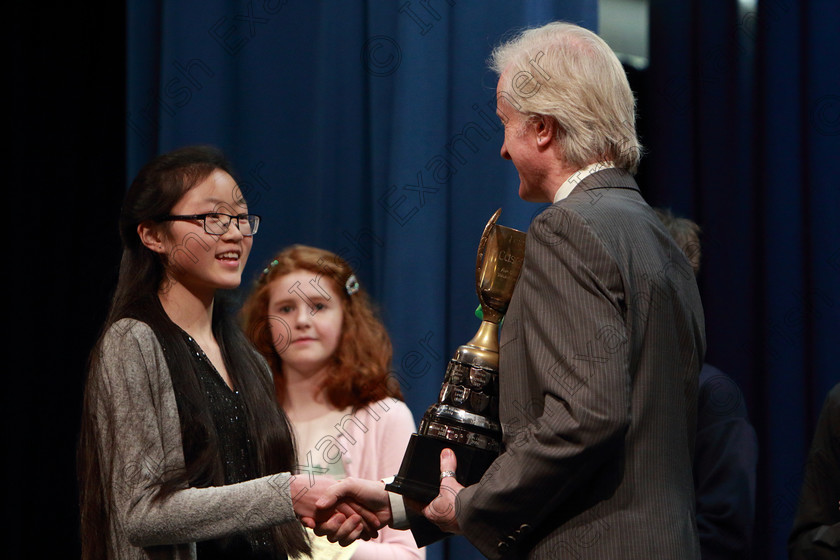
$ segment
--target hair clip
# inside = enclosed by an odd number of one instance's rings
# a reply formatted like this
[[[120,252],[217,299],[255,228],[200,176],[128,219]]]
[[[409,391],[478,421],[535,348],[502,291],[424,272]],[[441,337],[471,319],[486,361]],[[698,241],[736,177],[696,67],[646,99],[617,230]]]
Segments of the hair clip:
[[[269,265],[262,271],[262,275],[264,276],[268,275],[268,274],[273,267],[279,264],[279,262],[276,258],[269,263]]]
[[[360,286],[355,275],[351,274],[347,279],[345,283],[345,290],[348,295],[351,296],[359,291]]]

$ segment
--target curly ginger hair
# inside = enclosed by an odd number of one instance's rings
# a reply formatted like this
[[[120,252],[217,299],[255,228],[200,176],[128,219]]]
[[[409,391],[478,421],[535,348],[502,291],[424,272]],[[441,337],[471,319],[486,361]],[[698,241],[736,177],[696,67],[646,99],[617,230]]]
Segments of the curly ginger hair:
[[[285,384],[282,371],[282,358],[275,347],[269,324],[268,306],[272,282],[288,274],[298,271],[307,271],[324,276],[341,299],[343,322],[339,344],[333,357],[334,365],[324,383],[323,390],[329,402],[339,410],[351,406],[358,408],[387,397],[403,400],[398,381],[391,374],[392,344],[384,326],[377,316],[364,289],[360,287],[351,295],[344,287],[354,272],[348,263],[338,255],[327,250],[304,245],[293,245],[278,252],[261,275],[241,311],[243,327],[248,337],[267,360],[273,373],[278,402],[282,402],[285,394]]]

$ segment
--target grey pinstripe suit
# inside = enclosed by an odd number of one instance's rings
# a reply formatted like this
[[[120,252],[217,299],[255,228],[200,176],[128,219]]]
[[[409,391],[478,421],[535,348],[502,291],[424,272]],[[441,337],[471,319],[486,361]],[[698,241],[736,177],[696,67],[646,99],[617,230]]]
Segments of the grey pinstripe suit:
[[[692,268],[645,201],[631,175],[611,168],[585,178],[566,199],[546,208],[530,226],[524,266],[500,336],[500,416],[504,427],[506,449],[481,481],[459,493],[457,517],[464,534],[487,557],[614,559],[699,559],[691,465],[695,433],[697,383],[705,348],[702,308]]]

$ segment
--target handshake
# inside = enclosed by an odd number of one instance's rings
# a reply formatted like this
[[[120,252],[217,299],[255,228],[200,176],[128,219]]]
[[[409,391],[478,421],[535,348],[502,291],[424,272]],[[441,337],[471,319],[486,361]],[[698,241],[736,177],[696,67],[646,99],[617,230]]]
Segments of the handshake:
[[[403,510],[394,512],[391,505],[392,499],[403,500],[405,507],[420,513],[442,530],[449,533],[461,533],[455,515],[457,494],[463,487],[455,479],[456,462],[455,455],[451,450],[446,449],[441,452],[440,465],[440,491],[438,496],[428,504],[421,504],[386,491],[384,482],[352,478],[345,478],[337,482],[325,477],[311,477],[309,487],[302,488],[301,476],[292,480],[291,491],[294,498],[294,509],[303,524],[319,535],[346,546],[358,539],[368,540],[376,537],[382,527],[408,528]]]

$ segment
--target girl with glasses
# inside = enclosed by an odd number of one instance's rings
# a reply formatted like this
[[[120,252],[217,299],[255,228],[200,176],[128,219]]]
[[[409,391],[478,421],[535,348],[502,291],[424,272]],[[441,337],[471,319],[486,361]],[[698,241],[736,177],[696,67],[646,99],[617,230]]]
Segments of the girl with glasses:
[[[222,153],[210,147],[188,147],[156,157],[139,172],[126,195],[119,222],[123,251],[118,283],[102,334],[91,353],[78,454],[83,558],[276,559],[309,551],[306,535],[296,516],[313,516],[315,501],[332,482],[326,477],[291,476],[295,465],[294,439],[285,415],[276,404],[270,371],[231,317],[227,292],[238,287],[260,219],[251,216]],[[346,509],[348,522],[359,517]]]

